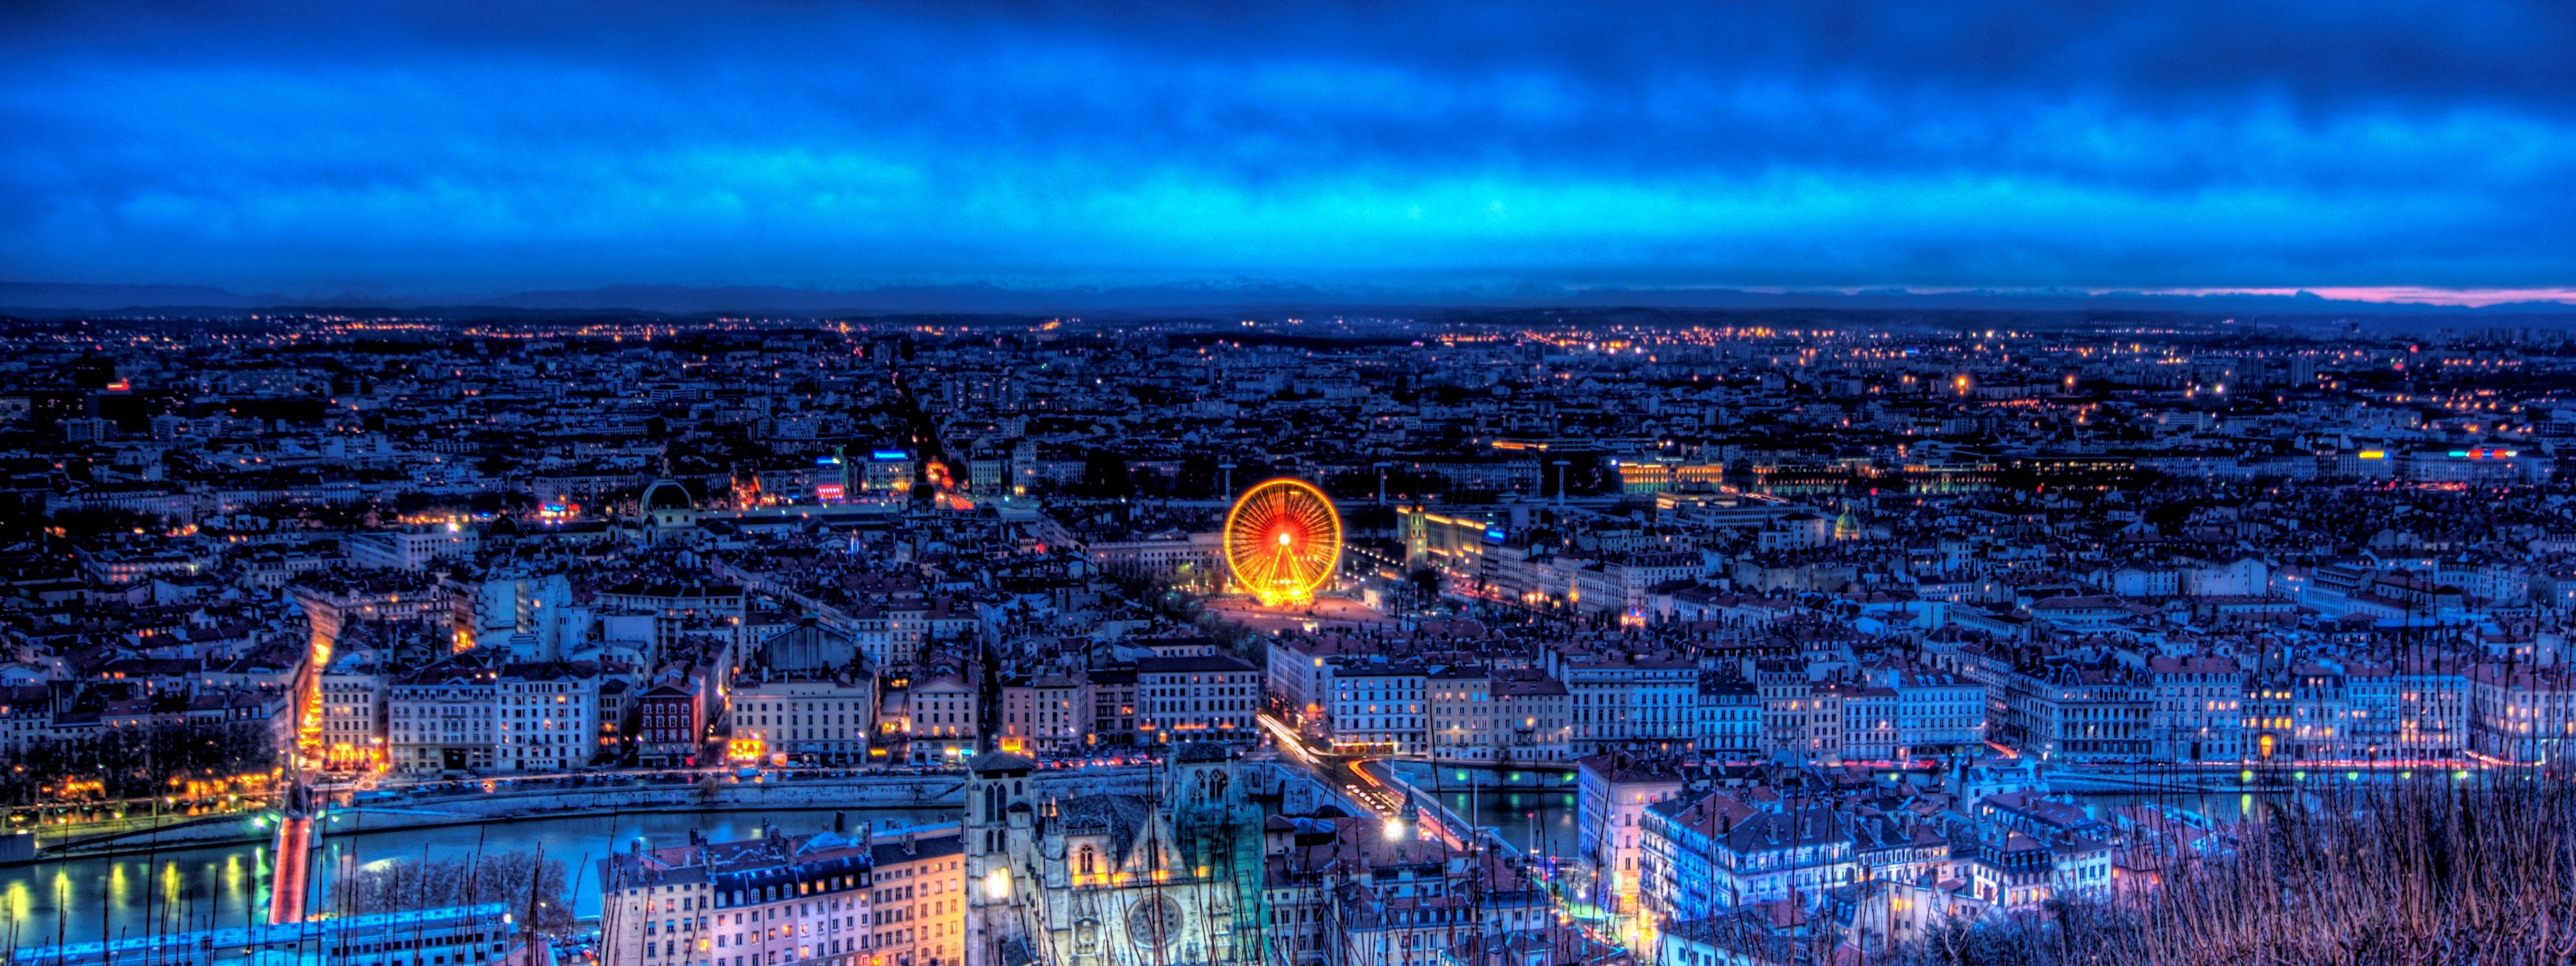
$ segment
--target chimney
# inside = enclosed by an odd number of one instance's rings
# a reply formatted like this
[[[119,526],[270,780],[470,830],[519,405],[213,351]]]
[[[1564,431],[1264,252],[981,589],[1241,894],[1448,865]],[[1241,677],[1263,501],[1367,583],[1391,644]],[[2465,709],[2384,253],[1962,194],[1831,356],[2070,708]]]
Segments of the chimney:
[[[835,834],[846,835],[848,831],[847,815],[845,811],[836,810],[833,815],[832,829]]]

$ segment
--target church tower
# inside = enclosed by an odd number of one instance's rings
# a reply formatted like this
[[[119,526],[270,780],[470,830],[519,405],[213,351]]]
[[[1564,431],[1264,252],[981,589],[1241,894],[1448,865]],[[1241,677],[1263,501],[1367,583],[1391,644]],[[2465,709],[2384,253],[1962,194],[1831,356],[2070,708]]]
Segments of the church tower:
[[[1162,801],[1173,804],[1177,812],[1186,813],[1204,810],[1229,811],[1241,802],[1236,756],[1222,744],[1193,742],[1177,745],[1171,755]]]
[[[1027,944],[1019,909],[1028,891],[1040,887],[1031,871],[1033,865],[1016,859],[1032,852],[1034,821],[1029,779],[1036,766],[1030,759],[1006,752],[991,752],[972,758],[963,825],[968,891],[965,954],[966,966],[995,966],[1026,957],[1007,954],[1004,949]]]

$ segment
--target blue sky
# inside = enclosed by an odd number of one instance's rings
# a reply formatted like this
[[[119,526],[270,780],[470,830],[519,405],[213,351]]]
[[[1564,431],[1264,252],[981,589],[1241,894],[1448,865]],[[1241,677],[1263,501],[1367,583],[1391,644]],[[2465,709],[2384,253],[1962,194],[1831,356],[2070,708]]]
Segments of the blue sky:
[[[881,285],[1107,286],[1252,282],[1383,289],[1533,286],[2133,290],[2564,291],[2576,287],[2576,13],[2566,4],[1879,2],[1677,5],[1495,1],[1457,4],[925,4],[519,5],[16,4],[0,19],[0,280],[194,284],[288,294],[470,294],[634,283],[862,288]]]

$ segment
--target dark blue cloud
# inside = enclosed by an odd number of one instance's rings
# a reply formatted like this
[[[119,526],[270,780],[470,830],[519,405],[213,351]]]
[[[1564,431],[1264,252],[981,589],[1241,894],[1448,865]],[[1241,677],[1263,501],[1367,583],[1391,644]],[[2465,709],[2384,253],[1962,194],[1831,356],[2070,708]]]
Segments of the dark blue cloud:
[[[846,287],[888,283],[1120,284],[1243,278],[1365,286],[1474,284],[2081,287],[2374,286],[2534,287],[2576,281],[2576,11],[2562,4],[1815,3],[1676,10],[1671,4],[1488,4],[748,5],[615,4],[571,9],[520,4],[19,6],[0,20],[0,273],[19,279],[210,284],[303,292],[470,292],[642,282]]]

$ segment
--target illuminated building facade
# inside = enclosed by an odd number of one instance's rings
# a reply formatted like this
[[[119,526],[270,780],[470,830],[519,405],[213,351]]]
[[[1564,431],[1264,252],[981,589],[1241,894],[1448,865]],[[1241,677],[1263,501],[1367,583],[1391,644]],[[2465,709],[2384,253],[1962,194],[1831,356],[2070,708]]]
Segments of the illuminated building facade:
[[[863,830],[854,837],[832,832],[793,836],[767,829],[762,837],[719,843],[698,842],[621,854],[603,861],[598,872],[603,894],[599,962],[605,966],[746,966],[752,963],[810,963],[819,966],[871,966],[872,843]]]
[[[990,753],[973,762],[966,823],[970,902],[968,964],[1001,964],[1022,961],[1098,966],[1127,962],[1250,966],[1262,962],[1268,913],[1262,809],[1248,802],[1233,753],[1216,744],[1190,743],[1175,748],[1162,790],[1153,795],[1107,793],[1058,798],[1031,795],[1028,780],[1035,763],[1015,755]]]

